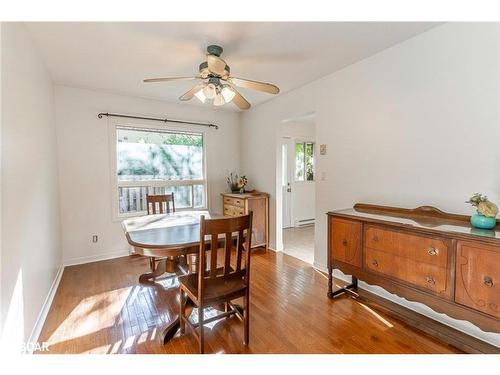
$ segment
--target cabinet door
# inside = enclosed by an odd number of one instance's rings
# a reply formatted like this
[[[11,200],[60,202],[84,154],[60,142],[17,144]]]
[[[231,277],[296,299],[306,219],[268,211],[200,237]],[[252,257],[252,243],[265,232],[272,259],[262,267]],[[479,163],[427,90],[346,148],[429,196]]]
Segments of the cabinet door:
[[[455,302],[483,312],[490,315],[500,318],[500,247],[478,244],[470,242],[460,241],[457,244],[456,275]]]
[[[329,226],[330,234],[330,254],[332,259],[336,260],[356,266],[361,267],[362,260],[361,247],[361,238],[362,224],[359,222],[335,218],[330,218]]]

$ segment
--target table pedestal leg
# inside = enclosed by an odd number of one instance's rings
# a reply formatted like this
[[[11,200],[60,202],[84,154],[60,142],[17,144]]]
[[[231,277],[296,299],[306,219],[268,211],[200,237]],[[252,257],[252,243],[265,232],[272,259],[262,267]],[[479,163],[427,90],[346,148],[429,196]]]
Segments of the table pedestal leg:
[[[140,275],[139,280],[139,282],[146,282],[150,281],[155,278],[160,276],[166,272],[167,266],[166,261],[167,263],[168,259],[161,259],[157,264],[154,270],[154,271]]]

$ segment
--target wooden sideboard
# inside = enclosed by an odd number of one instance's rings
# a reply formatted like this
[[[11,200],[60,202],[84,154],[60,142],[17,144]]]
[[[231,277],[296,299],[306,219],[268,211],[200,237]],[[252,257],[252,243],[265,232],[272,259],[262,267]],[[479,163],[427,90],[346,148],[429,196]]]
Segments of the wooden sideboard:
[[[382,287],[388,291],[406,299],[423,303],[436,311],[457,319],[469,321],[488,332],[500,333],[500,227],[499,222],[493,230],[472,229],[469,222],[470,216],[449,214],[428,206],[410,209],[362,204],[357,204],[351,209],[328,212],[328,261],[329,283],[328,297],[333,298],[340,294],[357,290],[358,279]],[[333,268],[353,277],[352,285],[333,291]]]
[[[245,215],[252,211],[253,215],[252,248],[259,247],[263,247],[267,249],[268,245],[268,228],[269,222],[268,205],[269,195],[266,193],[256,192],[258,193],[248,193],[238,194],[222,193],[223,205],[223,212],[224,216],[234,216]]]

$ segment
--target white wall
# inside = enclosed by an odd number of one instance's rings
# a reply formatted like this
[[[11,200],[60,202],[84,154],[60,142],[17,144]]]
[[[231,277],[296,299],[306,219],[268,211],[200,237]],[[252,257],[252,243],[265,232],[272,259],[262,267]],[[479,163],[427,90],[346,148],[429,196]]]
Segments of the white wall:
[[[209,108],[136,98],[62,86],[56,86],[56,116],[58,140],[58,155],[60,175],[60,193],[63,256],[65,264],[96,260],[128,253],[129,247],[125,239],[120,221],[112,221],[110,156],[108,138],[108,119],[97,119],[98,112],[109,112],[213,122],[220,126],[219,130],[197,127],[205,132],[209,202],[209,209],[220,213],[222,209],[220,193],[227,190],[226,177],[230,171],[238,171],[240,164],[240,126],[238,113],[216,110]],[[92,243],[91,238],[94,233],[100,237],[98,243]],[[133,124],[133,120],[123,120]]]
[[[316,184],[316,214],[315,265],[323,269],[326,265],[326,211],[351,207],[356,201],[410,207],[429,204],[451,212],[472,213],[472,209],[463,203],[475,191],[486,193],[493,201],[500,202],[500,24],[452,23],[435,28],[321,79],[258,106],[242,115],[242,166],[257,188],[271,193],[271,246],[275,241],[276,196],[282,193],[275,190],[277,162],[276,137],[282,120],[313,111],[316,115],[316,140],[327,145],[327,155],[317,158],[317,176],[325,175],[325,181],[319,178]],[[496,343],[500,346],[500,340],[496,334]]]
[[[2,23],[1,70],[2,109],[1,116],[2,125],[1,152],[2,207],[1,212],[1,284],[2,336],[6,350],[20,351],[22,342],[29,338],[60,266],[61,258],[59,223],[58,180],[53,92],[52,82],[23,25],[15,23]]]

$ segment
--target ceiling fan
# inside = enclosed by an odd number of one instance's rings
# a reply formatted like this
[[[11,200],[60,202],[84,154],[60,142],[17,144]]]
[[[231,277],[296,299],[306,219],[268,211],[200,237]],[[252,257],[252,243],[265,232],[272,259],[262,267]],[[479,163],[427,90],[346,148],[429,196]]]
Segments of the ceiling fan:
[[[216,106],[220,106],[232,101],[237,107],[243,110],[249,109],[251,105],[236,89],[235,86],[252,89],[272,94],[279,94],[279,88],[272,84],[234,77],[230,76],[230,67],[220,57],[223,51],[222,47],[215,45],[211,45],[207,47],[207,60],[203,62],[199,65],[199,75],[191,77],[179,77],[157,78],[144,79],[145,83],[192,80],[199,80],[199,83],[178,98],[183,101],[191,100],[195,95],[202,103],[211,102]]]

